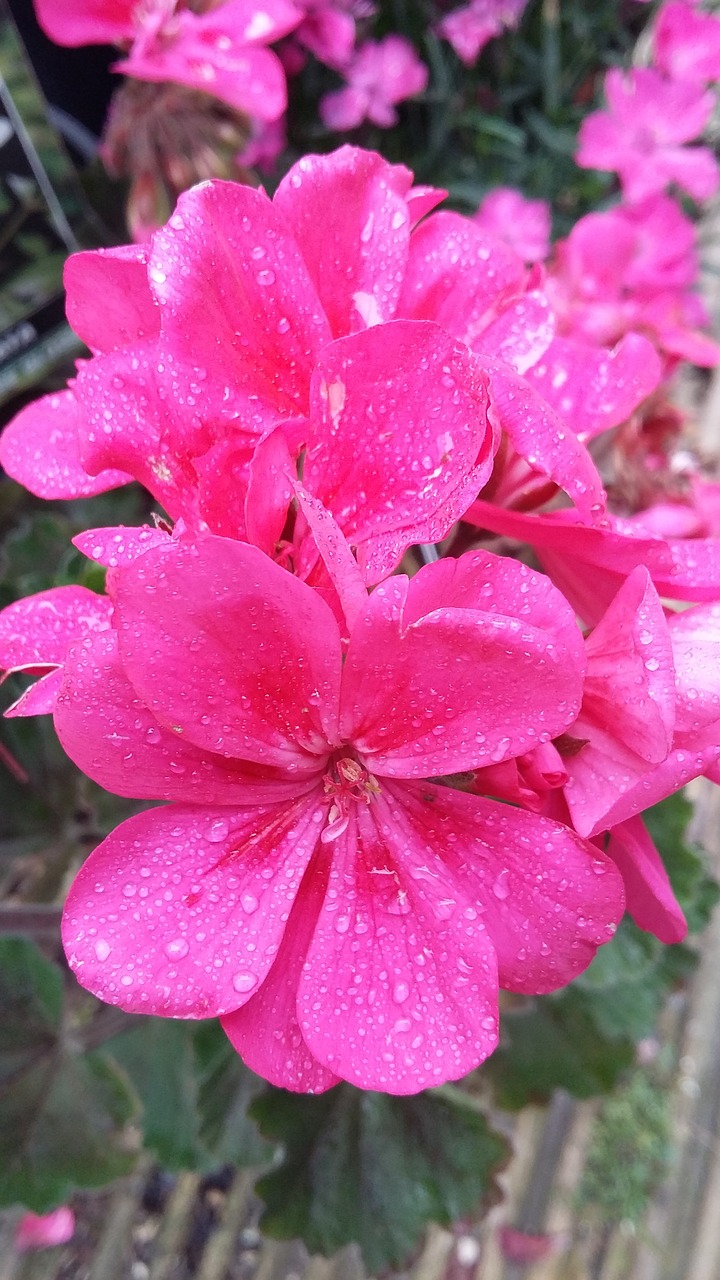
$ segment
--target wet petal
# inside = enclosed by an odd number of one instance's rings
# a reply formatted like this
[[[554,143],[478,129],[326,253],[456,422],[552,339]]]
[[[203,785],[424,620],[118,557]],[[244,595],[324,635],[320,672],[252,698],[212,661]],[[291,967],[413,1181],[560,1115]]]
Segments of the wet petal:
[[[300,160],[281,182],[274,198],[275,207],[281,212],[291,230],[322,303],[335,338],[365,328],[367,323],[390,320],[395,313],[408,251],[410,220],[405,197],[411,188],[412,174],[403,166],[389,164],[377,154],[344,145],[330,156],[307,156]]]
[[[621,872],[625,887],[627,910],[639,927],[653,934],[666,944],[679,943],[687,935],[687,923],[683,912],[674,894],[661,858],[640,817],[634,817],[613,827],[607,849],[608,856],[612,858]]]
[[[244,809],[171,806],[145,811],[121,824],[88,858],[70,889],[63,917],[63,942],[70,965],[81,984],[103,1000],[131,1012],[190,1018],[216,1016],[240,1007],[259,988],[275,959],[300,881],[316,843],[326,801],[310,795],[294,803]]]
[[[334,1072],[360,1087],[405,1095],[462,1076],[491,1054],[497,1043],[497,982],[493,948],[466,895],[447,873],[435,849],[421,838],[410,837],[397,823],[393,804],[377,795],[368,808],[359,805],[344,834],[337,838],[327,892],[298,989],[298,1014],[302,1035],[314,1054]]]
[[[100,469],[91,476],[81,462],[79,438],[80,420],[76,397],[72,389],[40,398],[23,408],[5,428],[0,439],[0,462],[9,475],[39,497],[52,500],[91,496],[128,483],[133,477],[119,470]]]
[[[446,535],[490,473],[495,443],[486,381],[474,358],[435,324],[398,321],[334,342],[323,351],[312,381],[310,425],[303,485],[329,509],[350,543],[358,548],[358,561],[367,583],[374,583],[394,569],[409,544],[439,540]]]
[[[481,920],[497,955],[500,986],[516,991],[539,994],[563,986],[589,965],[598,946],[610,939],[624,909],[622,881],[611,861],[562,824],[489,800],[428,783],[383,783],[398,805],[397,818],[412,835],[407,840],[421,840],[441,857],[449,873],[477,909],[477,929]]]
[[[493,763],[518,755],[561,732],[578,713],[584,664],[579,652],[579,634],[568,606],[548,582],[516,562],[481,553],[467,553],[454,571],[439,562],[424,569],[410,581],[396,576],[376,589],[352,636],[343,674],[341,737],[353,742],[371,772],[394,777],[428,777]],[[515,586],[515,615],[502,612]],[[502,603],[499,612],[493,612],[492,598],[496,587]],[[452,575],[458,576],[457,595],[453,597]],[[549,609],[556,611],[553,621],[548,620]]]
[[[55,714],[55,729],[68,756],[94,781],[113,793],[140,799],[175,800],[198,804],[264,804],[296,797],[316,785],[316,778],[292,780],[280,770],[231,759],[199,748],[157,720],[136,693],[119,662],[116,632],[108,631],[76,646],[69,656]]]
[[[146,247],[133,245],[82,252],[71,255],[65,263],[64,281],[67,297],[66,307],[69,324],[91,350],[102,352],[124,347],[134,341],[152,337],[159,332],[160,313],[148,283]]]
[[[179,542],[149,551],[117,576],[117,622],[122,662],[138,694],[163,723],[205,750],[282,768],[300,776],[314,773],[337,736],[337,710],[340,670],[340,635],[332,613],[312,589],[281,568],[255,548],[231,540],[208,536],[196,542]]]
[[[321,1093],[340,1080],[316,1059],[303,1039],[297,1016],[298,987],[307,953],[322,905],[327,885],[327,867],[324,875],[317,857],[310,865],[300,886],[274,963],[258,992],[242,1008],[222,1018],[223,1029],[235,1048],[249,1067],[264,1079],[280,1088],[308,1093]]]

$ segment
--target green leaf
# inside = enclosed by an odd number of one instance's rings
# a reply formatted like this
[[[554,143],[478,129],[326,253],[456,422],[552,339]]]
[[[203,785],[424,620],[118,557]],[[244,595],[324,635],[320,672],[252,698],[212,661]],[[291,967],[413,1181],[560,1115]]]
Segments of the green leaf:
[[[129,1150],[125,1127],[134,1114],[136,1103],[119,1068],[98,1052],[84,1054],[64,1025],[61,972],[24,938],[0,938],[0,1206],[21,1202],[40,1214],[65,1201],[76,1187],[99,1186],[130,1170],[136,1156]]]
[[[107,1042],[113,1058],[127,1073],[142,1104],[142,1122],[145,1146],[154,1152],[163,1165],[172,1170],[197,1167],[201,1162],[199,1147],[198,1089],[196,1077],[193,1038],[195,1027],[184,1022],[147,1016],[139,1025]]]
[[[530,1103],[545,1101],[556,1088],[563,1088],[578,1098],[588,1098],[611,1089],[621,1073],[634,1059],[634,1042],[630,1039],[602,1034],[584,996],[575,985],[556,995],[536,999],[521,1010],[503,1013],[501,1046],[482,1068],[494,1084],[499,1105],[514,1110]]]
[[[419,1243],[425,1226],[431,1221],[448,1223],[495,1197],[494,1174],[507,1155],[506,1141],[490,1128],[482,1111],[466,1093],[450,1088],[409,1097],[393,1097],[341,1085],[320,1097],[302,1097],[270,1089],[251,1109],[263,1132],[285,1144],[283,1164],[263,1179],[256,1188],[266,1204],[262,1230],[280,1238],[300,1237],[310,1251],[330,1255],[350,1242],[359,1243],[369,1273],[402,1264]]]
[[[199,1135],[209,1163],[215,1165],[228,1162],[244,1166],[268,1163],[273,1153],[273,1146],[264,1140],[249,1113],[250,1105],[266,1087],[265,1083],[246,1067],[230,1043],[217,1019],[195,1025],[193,1037],[198,1088]]]

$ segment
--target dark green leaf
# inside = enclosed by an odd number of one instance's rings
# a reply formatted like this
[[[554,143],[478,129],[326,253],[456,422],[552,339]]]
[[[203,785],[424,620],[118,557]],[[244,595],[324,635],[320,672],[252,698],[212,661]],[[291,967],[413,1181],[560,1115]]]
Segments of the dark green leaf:
[[[135,1157],[128,1147],[125,1127],[135,1112],[135,1101],[121,1072],[99,1052],[83,1054],[62,1020],[62,974],[25,938],[0,939],[0,1206],[20,1201],[37,1212],[43,1213],[65,1200],[75,1187],[100,1186],[130,1169]]]
[[[301,1097],[277,1090],[268,1091],[252,1107],[264,1133],[284,1143],[285,1158],[280,1168],[265,1177],[257,1187],[267,1206],[262,1229],[280,1238],[301,1237],[310,1251],[330,1255],[350,1242],[358,1242],[370,1273],[403,1263],[419,1242],[427,1222],[451,1222],[494,1196],[494,1173],[507,1154],[505,1140],[489,1127],[484,1115],[471,1098],[454,1088],[404,1098],[360,1091],[343,1084],[319,1097]]]
[[[503,1014],[501,1046],[483,1068],[495,1085],[498,1101],[501,1106],[516,1109],[533,1102],[545,1101],[556,1088],[563,1088],[578,1098],[588,1098],[611,1089],[621,1073],[634,1059],[634,1042],[629,1039],[603,1035],[581,992],[574,987],[553,996],[543,997],[528,1003],[525,1009]]]
[[[170,1169],[195,1168],[200,1164],[198,1103],[193,1038],[195,1025],[168,1019],[146,1017],[139,1025],[108,1042],[108,1049],[114,1059],[127,1073],[142,1103],[142,1122],[145,1146],[154,1152],[163,1165]]]
[[[249,1106],[266,1085],[246,1067],[227,1039],[217,1020],[202,1023],[194,1028],[194,1046],[198,1087],[199,1135],[208,1161],[216,1165],[228,1162],[238,1165],[266,1164],[272,1156],[273,1148],[261,1136],[255,1123],[248,1114]]]

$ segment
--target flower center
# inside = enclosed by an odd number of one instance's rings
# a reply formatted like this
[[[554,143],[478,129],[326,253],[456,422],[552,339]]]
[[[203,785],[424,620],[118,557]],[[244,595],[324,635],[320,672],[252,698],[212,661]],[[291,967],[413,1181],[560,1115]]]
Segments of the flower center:
[[[333,798],[328,814],[328,823],[321,835],[322,843],[328,843],[339,837],[347,827],[353,804],[360,803],[369,804],[373,796],[379,793],[380,788],[375,778],[355,759],[349,756],[341,756],[331,762],[328,770],[323,779],[325,793]]]

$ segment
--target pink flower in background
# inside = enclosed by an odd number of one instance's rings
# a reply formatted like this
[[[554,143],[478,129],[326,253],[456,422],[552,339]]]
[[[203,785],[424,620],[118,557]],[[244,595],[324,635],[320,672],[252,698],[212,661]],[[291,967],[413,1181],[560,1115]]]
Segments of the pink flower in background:
[[[699,11],[695,4],[680,1],[662,4],[658,14],[653,37],[654,62],[658,69],[674,80],[686,80],[695,85],[720,80],[720,21],[715,14]]]
[[[61,1245],[72,1239],[75,1229],[75,1219],[73,1211],[67,1206],[62,1206],[44,1215],[37,1215],[29,1211],[22,1216],[15,1230],[14,1241],[15,1250],[21,1253]]]
[[[375,6],[360,0],[301,0],[306,15],[294,34],[294,38],[322,62],[339,69],[345,68],[352,58],[356,35],[356,17],[369,17],[375,12]]]
[[[482,202],[473,219],[480,227],[508,243],[526,263],[542,262],[548,255],[551,224],[551,212],[547,201],[526,199],[520,192],[511,188],[498,187],[489,193]]]
[[[237,156],[237,164],[243,167],[256,169],[265,174],[272,174],[277,161],[287,145],[286,121],[284,117],[273,121],[253,121],[253,133],[245,148]]]
[[[336,621],[317,593],[245,544],[211,537],[153,548],[116,575],[115,630],[80,640],[69,655],[55,723],[68,754],[99,783],[122,794],[172,801],[126,821],[89,857],[69,893],[63,928],[68,957],[82,985],[127,1010],[185,1017],[223,1016],[226,1033],[253,1069],[281,1087],[318,1092],[343,1077],[360,1086],[405,1094],[463,1075],[492,1052],[497,1040],[497,984],[525,992],[553,990],[584,969],[623,911],[620,879],[611,863],[562,825],[427,781],[483,762],[502,761],[563,730],[578,710],[582,678],[582,643],[572,613],[548,581],[520,564],[477,551],[389,581],[366,598],[354,622],[345,660]]]
[[[501,34],[503,30],[517,25],[527,4],[527,0],[471,0],[471,3],[448,14],[438,25],[438,33],[450,43],[458,57],[468,66],[473,65],[483,48],[489,40]]]
[[[624,205],[580,218],[566,239],[556,244],[554,260],[550,263],[546,287],[554,307],[562,334],[601,345],[611,345],[630,331],[645,332],[665,357],[689,359],[700,365],[713,365],[718,359],[718,343],[697,330],[709,319],[701,300],[693,290],[698,271],[694,226],[673,198],[657,194],[636,205]]]
[[[141,80],[157,82],[169,81],[202,91],[255,118],[271,121],[281,116],[287,105],[285,75],[278,57],[264,46],[292,31],[303,19],[303,10],[289,0],[226,0],[199,13],[177,0],[64,0],[36,0],[37,17],[46,34],[58,43],[73,46],[96,43],[114,43],[127,47],[127,54],[113,69]]]
[[[609,110],[596,112],[585,118],[580,128],[577,161],[580,166],[618,172],[626,201],[637,202],[663,191],[672,183],[698,200],[708,199],[718,187],[718,167],[712,152],[706,147],[687,147],[682,145],[697,138],[706,126],[714,106],[714,96],[693,83],[669,81],[654,69],[640,68],[624,74],[615,68],[605,76],[605,90]]]
[[[327,128],[344,131],[356,128],[366,119],[382,128],[388,128],[398,123],[397,104],[424,91],[428,80],[428,69],[418,57],[411,43],[400,36],[390,35],[379,41],[367,41],[356,53],[343,72],[347,81],[347,87],[325,95],[320,101],[320,115]]]

